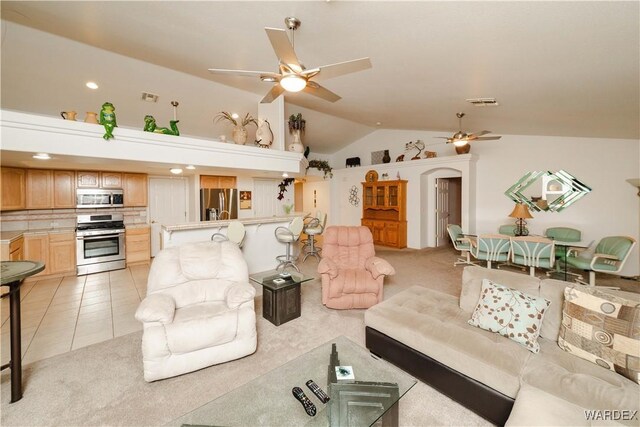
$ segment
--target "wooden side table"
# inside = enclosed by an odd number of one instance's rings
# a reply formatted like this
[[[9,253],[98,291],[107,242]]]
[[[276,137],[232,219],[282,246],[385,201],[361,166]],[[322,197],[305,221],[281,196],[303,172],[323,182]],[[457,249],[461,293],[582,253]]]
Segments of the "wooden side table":
[[[288,277],[283,277],[275,270],[256,274],[249,276],[252,281],[263,286],[263,317],[272,323],[277,326],[301,316],[301,284],[314,278],[295,272],[291,272]],[[283,279],[284,283],[277,283],[277,279]]]
[[[41,272],[45,268],[45,264],[41,262],[27,261],[2,261],[1,266],[1,286],[5,286],[9,287],[9,291],[0,296],[2,298],[9,297],[10,303],[10,346],[11,358],[10,362],[0,367],[0,371],[11,367],[11,398],[10,403],[14,403],[22,398],[21,331],[20,298],[20,286],[25,278]]]

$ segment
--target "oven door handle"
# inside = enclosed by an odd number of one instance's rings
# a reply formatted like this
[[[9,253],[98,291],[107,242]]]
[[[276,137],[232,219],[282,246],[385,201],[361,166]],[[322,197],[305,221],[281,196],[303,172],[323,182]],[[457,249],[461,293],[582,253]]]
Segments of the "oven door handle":
[[[93,236],[77,236],[77,240],[95,240],[102,239],[106,238],[119,237],[123,235],[123,233],[118,233],[120,234],[108,234]]]

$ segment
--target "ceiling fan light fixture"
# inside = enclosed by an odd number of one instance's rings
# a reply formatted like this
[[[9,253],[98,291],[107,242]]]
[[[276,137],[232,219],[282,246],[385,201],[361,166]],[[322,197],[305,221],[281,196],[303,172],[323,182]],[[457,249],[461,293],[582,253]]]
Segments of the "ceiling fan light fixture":
[[[306,79],[296,75],[288,75],[280,80],[280,84],[286,91],[291,92],[297,92],[301,91],[306,87],[307,83]]]
[[[470,142],[466,139],[454,139],[453,142],[454,146],[461,147],[466,145]]]

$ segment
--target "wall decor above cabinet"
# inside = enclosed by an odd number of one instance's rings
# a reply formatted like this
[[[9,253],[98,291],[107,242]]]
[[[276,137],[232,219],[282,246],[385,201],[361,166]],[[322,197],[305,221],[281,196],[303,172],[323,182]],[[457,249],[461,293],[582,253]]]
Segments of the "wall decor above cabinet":
[[[534,211],[539,211],[560,212],[590,192],[592,189],[564,170],[560,170],[556,172],[546,171],[534,171],[526,173],[522,178],[511,187],[505,191],[505,195],[515,202],[524,204]]]

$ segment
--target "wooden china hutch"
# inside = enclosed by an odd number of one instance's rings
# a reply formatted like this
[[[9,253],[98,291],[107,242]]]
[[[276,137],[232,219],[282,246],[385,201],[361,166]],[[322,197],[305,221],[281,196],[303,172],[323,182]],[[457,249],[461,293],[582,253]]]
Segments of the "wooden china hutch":
[[[377,174],[367,173],[367,182],[363,182],[363,211],[361,224],[371,230],[375,244],[405,249],[407,240],[406,201],[406,180],[377,181]]]

